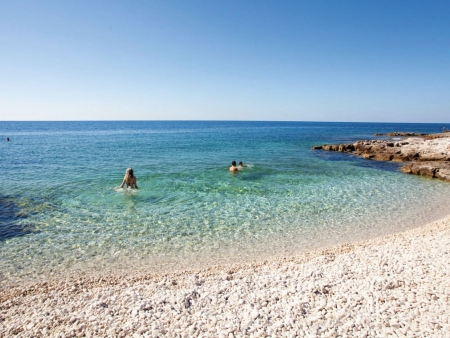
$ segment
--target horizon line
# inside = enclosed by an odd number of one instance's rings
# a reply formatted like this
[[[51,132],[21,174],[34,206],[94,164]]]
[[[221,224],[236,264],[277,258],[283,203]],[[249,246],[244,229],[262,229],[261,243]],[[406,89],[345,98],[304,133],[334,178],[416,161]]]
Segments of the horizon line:
[[[297,123],[379,123],[402,124],[450,124],[450,122],[405,122],[381,121],[326,121],[304,120],[220,120],[188,119],[175,119],[171,120],[157,119],[152,120],[133,119],[123,120],[120,119],[116,120],[0,120],[0,123],[15,122],[274,122]]]

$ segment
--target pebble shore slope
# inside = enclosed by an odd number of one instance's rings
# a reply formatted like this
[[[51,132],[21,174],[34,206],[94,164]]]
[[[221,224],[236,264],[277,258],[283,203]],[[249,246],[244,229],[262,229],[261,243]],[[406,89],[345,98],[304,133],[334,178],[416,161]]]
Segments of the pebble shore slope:
[[[173,272],[162,275],[138,274],[134,275],[75,278],[25,286],[17,286],[0,292],[0,337],[266,337],[404,337],[450,337],[450,216],[428,225],[401,233],[354,244],[340,245],[316,252],[266,261],[217,267],[195,271]]]

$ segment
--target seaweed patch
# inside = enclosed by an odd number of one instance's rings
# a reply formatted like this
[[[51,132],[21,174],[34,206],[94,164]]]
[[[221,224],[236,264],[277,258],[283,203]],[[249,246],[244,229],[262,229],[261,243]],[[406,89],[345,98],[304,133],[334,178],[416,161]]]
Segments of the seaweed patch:
[[[21,210],[19,206],[15,202],[13,198],[0,198],[0,241],[10,238],[26,235],[32,233],[32,226],[28,224],[19,224],[19,221],[27,217]]]

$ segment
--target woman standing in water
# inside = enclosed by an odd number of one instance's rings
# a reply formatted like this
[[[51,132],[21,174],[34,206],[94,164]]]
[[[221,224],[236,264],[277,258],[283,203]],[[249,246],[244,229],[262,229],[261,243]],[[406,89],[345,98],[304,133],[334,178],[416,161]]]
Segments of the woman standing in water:
[[[138,189],[137,182],[136,178],[133,173],[133,169],[132,168],[128,168],[125,175],[122,183],[119,188],[122,188],[126,183],[127,187],[127,188]]]

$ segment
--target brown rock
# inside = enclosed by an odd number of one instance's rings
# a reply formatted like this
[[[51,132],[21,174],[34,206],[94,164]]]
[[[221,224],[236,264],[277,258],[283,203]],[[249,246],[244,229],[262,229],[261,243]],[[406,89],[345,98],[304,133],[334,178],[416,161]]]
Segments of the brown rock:
[[[394,155],[393,154],[385,153],[376,153],[372,159],[382,161],[391,161],[394,157]]]
[[[351,152],[355,150],[355,148],[353,144],[341,144],[343,145],[339,145],[338,150],[338,151],[343,152]]]
[[[433,177],[450,182],[450,162],[446,161],[431,161],[427,162],[410,162],[405,164],[402,168],[402,172]]]
[[[450,140],[450,133],[446,132],[444,133],[427,135],[414,133],[389,133],[388,136],[415,136],[400,142],[395,142],[384,140],[361,140],[351,144],[344,144],[315,146],[310,149],[344,152],[350,152],[363,158],[368,159],[382,161],[386,161],[407,162],[402,169],[403,172],[434,177],[444,180],[450,181]],[[441,140],[436,139],[448,138]]]
[[[441,168],[437,169],[435,173],[435,177],[442,180],[450,182],[450,165],[449,168],[445,167],[446,168]]]
[[[412,167],[412,173],[418,175],[422,175],[431,177],[435,177],[435,174],[436,168],[433,164],[425,162],[423,163],[417,164],[417,162],[413,162],[416,164]]]

